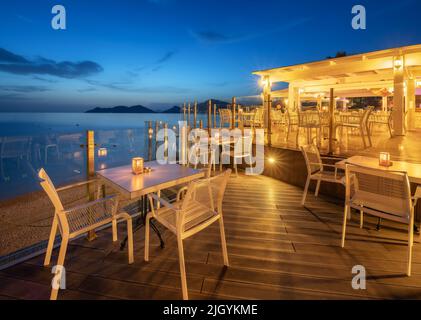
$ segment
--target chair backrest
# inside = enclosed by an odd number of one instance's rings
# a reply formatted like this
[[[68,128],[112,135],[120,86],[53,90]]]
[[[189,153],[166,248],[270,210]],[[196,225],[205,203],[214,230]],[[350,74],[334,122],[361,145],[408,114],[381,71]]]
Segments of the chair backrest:
[[[227,123],[228,124],[232,123],[231,122],[231,110],[229,109],[219,109],[220,121],[221,126]]]
[[[286,113],[287,115],[287,119],[288,125],[297,125],[298,123],[298,117],[297,113],[293,112],[292,112],[287,109]]]
[[[323,166],[320,154],[318,149],[317,146],[316,146],[312,144],[308,144],[310,145],[301,146],[301,150],[305,160],[308,173],[309,174],[314,174],[314,173],[323,171]]]
[[[54,206],[56,211],[56,213],[60,212],[64,210],[62,203],[54,185],[44,169],[42,168],[38,171],[38,175],[41,180],[40,184],[43,189],[47,194],[50,200]]]
[[[232,145],[233,148],[236,153],[236,155],[248,155],[252,154],[253,140],[253,135],[251,134],[246,135],[245,133],[245,135],[237,138],[234,145]]]
[[[372,112],[374,108],[375,107],[370,106],[365,110],[364,109],[363,114],[361,118],[361,124],[366,125]]]
[[[346,201],[357,205],[359,204],[372,210],[396,216],[400,218],[409,219],[412,204],[409,178],[406,172],[401,171],[397,171],[377,169],[351,164],[346,164]]]
[[[228,181],[231,174],[231,169],[229,169],[217,176],[210,178],[197,180],[190,183],[188,189],[181,206],[181,214],[178,216],[180,227],[184,228],[184,226],[189,220],[184,218],[188,209],[197,206],[202,208],[206,208],[218,214],[222,214],[222,203]]]

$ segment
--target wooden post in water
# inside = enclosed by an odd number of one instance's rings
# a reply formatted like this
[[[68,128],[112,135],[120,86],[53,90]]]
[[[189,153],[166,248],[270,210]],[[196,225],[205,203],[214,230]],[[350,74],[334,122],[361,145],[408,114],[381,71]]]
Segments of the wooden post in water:
[[[159,122],[157,121],[155,121],[155,153],[156,153],[158,146],[157,140],[159,128]]]
[[[203,129],[203,120],[200,120],[199,123],[199,128],[202,129]]]
[[[208,102],[208,115],[207,124],[209,135],[210,133],[210,131],[212,127],[212,121],[211,117],[212,113],[212,102],[211,98]]]
[[[195,101],[194,104],[194,126],[192,127],[197,128],[197,101]]]
[[[217,106],[218,105],[214,104],[214,114],[213,127],[216,128],[217,126],[217,112],[216,108],[217,110]]]
[[[234,97],[232,97],[232,125],[231,123],[232,128],[235,128],[236,124],[235,125],[236,111],[236,98]]]
[[[87,180],[92,180],[95,176],[95,152],[94,131],[89,129],[86,133],[86,148],[87,170]],[[87,189],[89,201],[95,200],[95,188],[92,184],[88,184]],[[89,241],[93,241],[97,236],[94,230],[88,232],[87,239]]]
[[[185,123],[186,119],[186,103],[184,103],[183,106],[183,120]]]

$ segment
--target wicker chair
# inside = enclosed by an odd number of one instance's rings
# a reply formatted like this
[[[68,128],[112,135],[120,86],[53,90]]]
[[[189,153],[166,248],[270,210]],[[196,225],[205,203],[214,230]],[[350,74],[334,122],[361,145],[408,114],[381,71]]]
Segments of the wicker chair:
[[[151,209],[146,218],[145,233],[145,253],[144,257],[145,261],[149,261],[149,229],[150,219],[153,218],[177,236],[178,247],[183,300],[188,300],[188,295],[183,244],[183,240],[203,230],[215,222],[219,220],[220,231],[223,259],[225,267],[229,265],[224,229],[222,209],[222,202],[231,170],[227,170],[221,175],[206,179],[201,179],[190,183],[185,194],[183,199],[172,204],[154,194],[148,195]],[[157,208],[155,210],[155,203]]]
[[[411,197],[410,183],[406,172],[388,170],[376,169],[349,164],[346,164],[346,197],[343,224],[341,246],[344,247],[346,230],[347,218],[353,208],[360,211],[360,227],[363,228],[363,217],[364,213],[377,217],[401,223],[408,224],[408,232],[407,275],[411,276],[411,269],[414,223],[414,207],[421,196],[421,189],[418,188],[414,197]]]
[[[338,158],[321,157],[318,149],[314,144],[308,144],[310,145],[302,146],[301,148],[306,164],[308,174],[303,195],[301,203],[304,207],[309,187],[311,180],[317,181],[315,196],[317,197],[319,192],[320,186],[322,181],[327,182],[340,184],[345,185],[345,179],[344,175],[338,173],[338,168],[334,165],[322,163],[322,159],[329,159],[338,161]],[[326,166],[328,169],[329,167],[334,169],[334,171],[325,171]]]
[[[113,232],[113,241],[117,241],[117,224],[118,220],[127,222],[128,246],[128,260],[129,264],[133,263],[133,245],[132,222],[130,215],[124,212],[117,214],[118,201],[116,197],[111,196],[99,199],[100,188],[98,188],[97,200],[71,208],[65,209],[59,197],[58,192],[91,183],[94,181],[88,181],[57,189],[55,187],[44,169],[40,169],[39,173],[40,183],[42,187],[55,207],[55,212],[50,233],[44,264],[45,267],[50,264],[52,252],[58,228],[62,238],[57,265],[63,267],[68,244],[69,240],[77,237],[88,232],[111,223]],[[58,294],[59,282],[52,289],[50,299],[56,301]]]

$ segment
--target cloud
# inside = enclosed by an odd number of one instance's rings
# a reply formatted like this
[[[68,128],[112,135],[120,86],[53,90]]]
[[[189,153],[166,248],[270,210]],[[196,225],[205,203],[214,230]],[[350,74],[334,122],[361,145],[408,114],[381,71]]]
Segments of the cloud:
[[[147,87],[145,86],[141,87],[133,86],[131,82],[105,82],[93,80],[87,80],[85,81],[91,85],[101,87],[108,89],[125,92],[136,93],[173,93],[178,94],[191,92],[191,89],[173,86],[160,85],[156,86],[151,86]]]
[[[57,62],[53,60],[40,57],[33,60],[29,60],[21,56],[1,48],[0,49],[0,71],[20,75],[49,75],[68,79],[85,77],[91,75],[96,74],[103,71],[103,68],[95,62],[91,61],[72,62],[68,61]]]
[[[47,88],[42,86],[32,86],[34,85],[19,86],[15,85],[11,86],[8,85],[8,86],[1,85],[0,87],[0,91],[9,92],[21,93],[38,92],[43,92],[51,90]]]
[[[194,31],[190,30],[190,33],[192,36],[200,41],[207,43],[230,43],[250,40],[262,37],[270,34],[287,31],[297,26],[305,23],[311,19],[305,18],[298,18],[287,23],[273,28],[268,28],[261,32],[252,33],[235,35],[231,35],[218,32],[211,30],[198,31]]]
[[[176,54],[176,51],[168,51],[164,56],[157,60],[156,64],[161,64],[168,61],[169,60]]]
[[[37,76],[33,76],[32,79],[45,82],[50,83],[56,83],[59,81],[55,80],[49,79]]]

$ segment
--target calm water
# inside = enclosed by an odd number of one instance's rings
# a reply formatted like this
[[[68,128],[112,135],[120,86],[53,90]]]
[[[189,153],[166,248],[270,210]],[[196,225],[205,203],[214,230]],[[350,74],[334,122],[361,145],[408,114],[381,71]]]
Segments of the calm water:
[[[96,150],[95,165],[97,169],[121,165],[130,163],[130,159],[135,156],[142,156],[148,159],[149,144],[146,133],[146,121],[154,121],[153,125],[155,129],[155,121],[168,123],[171,128],[183,119],[181,114],[96,114],[74,113],[0,113],[0,200],[31,192],[40,189],[36,173],[40,167],[45,168],[55,184],[60,185],[86,179],[86,166],[85,149],[80,145],[85,143],[86,137],[86,130],[94,130],[97,149],[102,148],[106,149],[106,154],[100,155],[99,150]],[[198,115],[198,120],[202,119],[206,124],[206,115]],[[150,147],[154,150],[155,144]]]

